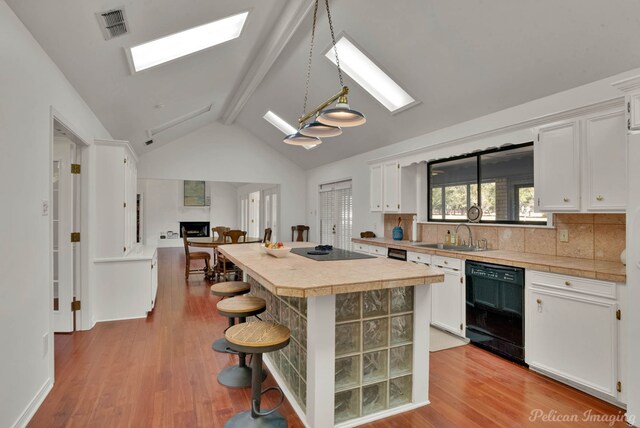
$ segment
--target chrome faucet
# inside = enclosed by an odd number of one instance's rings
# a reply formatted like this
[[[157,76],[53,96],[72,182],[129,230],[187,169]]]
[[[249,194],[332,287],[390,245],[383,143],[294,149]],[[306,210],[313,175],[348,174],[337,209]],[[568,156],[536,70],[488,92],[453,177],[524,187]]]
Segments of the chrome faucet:
[[[455,230],[456,240],[458,237],[458,229],[463,226],[466,227],[469,233],[469,247],[472,247],[473,245],[472,233],[471,229],[468,224],[464,223],[462,223],[458,225]],[[463,245],[467,244],[464,241],[463,240]]]

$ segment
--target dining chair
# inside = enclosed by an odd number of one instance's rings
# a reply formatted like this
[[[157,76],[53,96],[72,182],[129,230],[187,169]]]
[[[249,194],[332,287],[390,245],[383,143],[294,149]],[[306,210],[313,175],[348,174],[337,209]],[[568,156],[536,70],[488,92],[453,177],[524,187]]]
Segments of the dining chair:
[[[230,241],[230,243],[235,244],[239,243],[241,238],[243,242],[246,241],[246,237],[247,233],[246,231],[238,230],[229,230],[224,233],[225,240],[224,242],[226,243]]]
[[[263,238],[262,243],[266,243],[270,241],[271,241],[272,233],[272,229],[270,228],[266,228],[264,233],[264,237]]]
[[[216,227],[212,227],[212,238],[214,238],[214,242],[224,242],[224,234],[225,232],[230,230],[230,227],[218,226]],[[216,236],[217,233],[217,238]]]
[[[302,242],[308,242],[309,236],[309,231],[310,227],[305,225],[297,225],[291,227],[292,235],[291,241]],[[304,237],[304,233],[306,230],[306,240]],[[295,238],[294,240],[294,235],[296,235]]]
[[[188,279],[190,274],[195,273],[205,273],[209,272],[210,268],[210,261],[211,255],[209,252],[201,251],[194,252],[190,251],[186,231],[184,227],[182,227],[182,231],[183,241],[185,249],[185,279]],[[191,269],[191,260],[204,260],[205,264],[205,269]]]
[[[360,233],[360,238],[375,238],[376,236],[374,232],[372,231],[366,231]]]

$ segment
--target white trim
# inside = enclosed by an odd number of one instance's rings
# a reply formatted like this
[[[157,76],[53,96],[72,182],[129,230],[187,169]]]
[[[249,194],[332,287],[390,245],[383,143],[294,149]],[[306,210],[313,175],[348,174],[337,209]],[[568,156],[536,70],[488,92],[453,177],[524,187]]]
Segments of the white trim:
[[[106,322],[119,321],[128,320],[139,319],[143,319],[147,318],[148,314],[143,315],[145,316],[126,317],[118,318],[100,319],[95,321],[94,325],[98,323]]]
[[[31,401],[12,426],[12,428],[21,428],[26,427],[53,387],[53,383],[51,378],[48,378]]]
[[[480,132],[455,139],[436,143],[426,146],[368,160],[368,164],[375,164],[390,160],[396,160],[408,156],[425,154],[434,149],[444,146],[449,146],[500,135],[548,124],[558,121],[574,118],[608,109],[624,107],[624,97],[617,97],[605,101],[561,112],[549,114],[514,124],[490,130]],[[407,163],[407,165],[419,162],[423,160],[414,160]],[[400,166],[406,166],[403,162]]]
[[[424,406],[431,403],[427,401],[423,403],[412,403],[404,405],[362,417],[344,422],[339,424],[335,425],[335,428],[349,428],[380,420],[398,414],[410,411]]]
[[[138,157],[135,151],[132,147],[128,141],[120,140],[113,140],[95,139],[93,144],[100,146],[118,146],[123,147],[129,150],[135,161],[138,162]]]

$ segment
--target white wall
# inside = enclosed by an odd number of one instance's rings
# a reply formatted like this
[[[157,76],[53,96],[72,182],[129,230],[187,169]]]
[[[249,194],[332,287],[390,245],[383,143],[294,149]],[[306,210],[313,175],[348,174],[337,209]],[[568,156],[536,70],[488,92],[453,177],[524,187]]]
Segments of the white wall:
[[[349,178],[353,179],[353,233],[356,237],[363,230],[374,230],[378,236],[382,236],[384,230],[382,214],[369,212],[369,161],[396,154],[400,157],[403,153],[438,145],[434,149],[422,155],[424,160],[461,154],[477,148],[484,148],[510,143],[519,143],[533,140],[535,134],[529,129],[518,130],[497,136],[468,141],[453,145],[442,145],[442,143],[502,128],[551,114],[573,109],[622,96],[620,92],[611,86],[612,82],[637,74],[639,70],[631,71],[495,113],[381,148],[307,171],[307,224],[317,225],[311,229],[310,239],[317,240],[318,222],[317,210],[318,202],[318,186],[323,183]],[[357,128],[354,128],[354,136],[357,136]]]
[[[184,207],[183,202],[183,180],[175,180],[138,179],[138,193],[143,194],[143,221],[145,245],[158,245],[159,236],[161,232],[165,233],[169,230],[179,233],[179,221],[209,221],[212,227],[223,225],[233,228],[237,227],[239,222],[237,188],[234,184],[222,182],[206,182],[206,195],[211,198],[211,205],[207,207]],[[175,246],[183,246],[181,238],[163,243]]]
[[[23,426],[47,391],[53,378],[53,337],[51,329],[52,277],[49,249],[51,244],[50,217],[41,215],[41,202],[50,200],[51,108],[55,109],[80,137],[87,141],[97,138],[112,138],[90,109],[4,1],[0,0],[0,143],[2,153],[0,160],[0,193],[2,200],[0,207],[0,235],[3,241],[0,251],[0,341],[0,427]],[[44,349],[43,338],[47,333],[49,346]]]
[[[141,156],[138,166],[138,177],[146,179],[164,179],[220,181],[242,183],[271,183],[280,185],[281,199],[281,226],[286,229],[292,225],[305,223],[305,206],[306,176],[302,169],[250,133],[235,125],[228,126],[215,122],[188,135]]]

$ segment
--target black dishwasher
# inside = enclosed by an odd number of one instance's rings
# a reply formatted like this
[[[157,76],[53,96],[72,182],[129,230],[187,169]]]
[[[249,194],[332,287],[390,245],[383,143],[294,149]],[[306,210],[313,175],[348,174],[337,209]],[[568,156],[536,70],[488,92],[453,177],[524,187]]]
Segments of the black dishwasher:
[[[466,337],[470,339],[471,343],[516,362],[524,365],[524,269],[485,263],[467,261],[465,270],[466,274]]]

